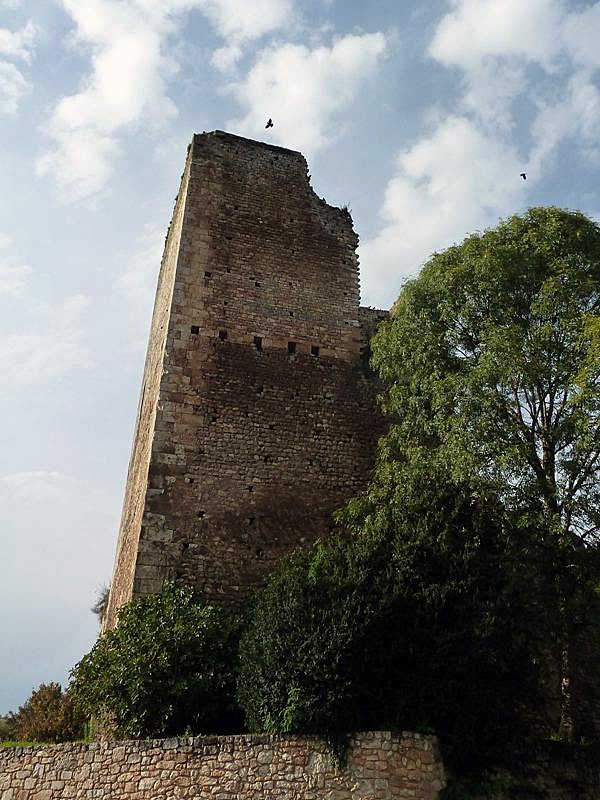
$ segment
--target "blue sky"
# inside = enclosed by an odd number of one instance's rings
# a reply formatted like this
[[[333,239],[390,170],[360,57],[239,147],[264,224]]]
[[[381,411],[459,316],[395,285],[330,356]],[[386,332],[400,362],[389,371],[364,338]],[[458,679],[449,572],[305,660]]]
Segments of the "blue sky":
[[[599,217],[600,127],[600,4],[573,0],[372,0],[368,3],[351,0],[0,0],[0,417],[2,428],[0,459],[1,610],[0,713],[17,708],[41,682],[65,681],[68,670],[92,644],[98,628],[90,609],[101,586],[110,578],[152,302],[163,242],[191,133],[220,128],[305,152],[316,191],[334,205],[349,204],[360,240],[363,304],[387,307],[393,302],[405,277],[415,274],[430,254],[531,205],[560,205]],[[267,133],[263,127],[268,116],[276,123]]]

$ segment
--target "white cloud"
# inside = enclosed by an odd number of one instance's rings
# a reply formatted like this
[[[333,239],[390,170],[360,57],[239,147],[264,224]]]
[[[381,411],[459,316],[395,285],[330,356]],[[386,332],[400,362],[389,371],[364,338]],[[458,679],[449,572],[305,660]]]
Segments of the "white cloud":
[[[37,30],[36,26],[29,20],[21,30],[11,31],[5,28],[0,28],[0,80],[0,112],[13,116],[17,113],[20,100],[27,94],[31,87],[21,71],[9,59],[15,59],[30,63]]]
[[[30,267],[23,265],[13,265],[0,262],[0,295],[5,294],[13,296],[18,296],[22,294],[26,287],[26,280],[31,272]]]
[[[384,224],[380,233],[360,247],[363,301],[370,304],[387,306],[395,299],[403,279],[415,273],[433,251],[445,248],[462,239],[468,232],[486,227],[497,222],[499,216],[510,213],[522,199],[524,186],[519,177],[520,163],[518,154],[511,146],[486,135],[471,121],[463,117],[449,117],[439,123],[432,133],[398,155],[396,164],[397,172],[387,185],[382,213]]]
[[[65,499],[73,485],[74,480],[57,471],[31,470],[0,476],[0,494],[5,495],[5,499],[10,498],[16,499],[21,503],[25,502],[29,504],[48,501],[49,499],[56,500]]]
[[[158,225],[147,225],[140,236],[134,251],[127,256],[125,268],[120,274],[116,282],[116,289],[123,293],[136,308],[146,310],[150,309],[156,288],[157,276],[164,244],[164,234]]]
[[[259,38],[269,32],[287,27],[295,21],[295,12],[292,0],[240,0],[198,0],[196,5],[208,18],[213,24],[218,33],[228,42],[238,43]]]
[[[71,296],[54,306],[38,306],[26,332],[12,333],[0,337],[0,381],[6,385],[10,383],[33,384],[55,378],[75,368],[84,368],[91,365],[90,357],[82,341],[83,337],[81,318],[84,310],[89,304],[88,297],[79,294]]]
[[[598,45],[598,36],[600,29],[600,2],[597,2],[581,12],[574,12],[567,15],[563,22],[562,33],[564,44],[576,65],[596,69],[600,68],[600,49]]]
[[[289,43],[261,51],[245,80],[230,84],[228,89],[248,111],[244,117],[230,122],[230,127],[244,135],[255,136],[264,135],[265,122],[271,116],[276,124],[270,133],[274,142],[300,150],[309,157],[334,141],[339,132],[338,114],[352,103],[366,82],[375,72],[386,50],[386,38],[382,32],[362,35],[348,35],[335,41],[331,47],[319,46],[313,49]]]
[[[16,114],[21,98],[31,89],[30,85],[21,72],[13,64],[0,60],[0,112],[11,115]]]
[[[74,198],[86,196],[100,190],[110,178],[119,148],[119,136],[144,124],[160,127],[177,115],[177,110],[167,94],[168,81],[177,73],[177,63],[166,49],[167,39],[177,33],[183,14],[195,8],[206,16],[225,40],[225,46],[215,53],[214,63],[224,69],[232,66],[239,57],[244,43],[287,24],[293,16],[291,0],[184,0],[123,0],[117,3],[104,0],[61,0],[76,25],[75,40],[91,51],[91,71],[76,94],[61,99],[54,108],[47,130],[52,144],[37,164],[38,175],[51,175],[67,197]]]
[[[228,72],[233,69],[241,57],[243,52],[240,46],[235,44],[222,47],[214,51],[211,62],[217,69],[223,72]]]
[[[457,66],[467,70],[476,68],[489,56],[517,57],[538,62],[548,68],[552,68],[558,49],[563,5],[560,0],[462,0],[453,0],[454,9],[443,18],[435,33],[429,48],[429,55],[448,66]]]
[[[22,60],[28,63],[31,61],[33,46],[37,32],[37,28],[30,19],[22,29],[15,31],[10,31],[4,28],[0,28],[0,55],[9,58]]]
[[[433,132],[399,154],[396,175],[388,182],[382,212],[384,223],[381,232],[361,247],[366,300],[380,302],[393,300],[386,287],[395,280],[392,292],[397,292],[401,277],[415,273],[430,253],[458,241],[474,229],[486,227],[524,205],[524,194],[545,176],[562,143],[568,139],[582,158],[598,160],[597,132],[600,126],[600,93],[596,72],[600,66],[597,34],[600,27],[600,1],[579,12],[572,10],[561,0],[452,0],[452,9],[439,23],[427,52],[442,65],[458,70],[463,83],[459,111],[439,119]],[[530,152],[522,158],[512,142],[514,104],[516,100],[528,105],[532,122],[524,133],[529,133]],[[522,169],[527,173],[527,183],[518,178]]]

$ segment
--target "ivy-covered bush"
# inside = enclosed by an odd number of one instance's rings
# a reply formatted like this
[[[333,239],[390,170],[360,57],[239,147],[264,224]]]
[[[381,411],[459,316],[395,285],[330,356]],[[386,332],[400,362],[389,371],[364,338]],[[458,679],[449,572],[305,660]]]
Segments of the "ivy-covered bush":
[[[250,624],[242,639],[238,697],[252,731],[319,733],[332,737],[362,729],[394,728],[437,732],[454,762],[476,760],[520,731],[520,707],[534,701],[536,682],[535,654],[540,631],[536,616],[527,606],[537,590],[518,562],[517,532],[507,530],[502,510],[490,498],[476,498],[462,488],[434,486],[422,498],[420,508],[396,521],[397,525],[368,531],[368,525],[353,538],[318,543],[310,552],[298,552],[285,562],[256,600]]]
[[[221,609],[208,605],[190,588],[166,584],[162,593],[139,598],[120,609],[117,627],[105,633],[73,669],[71,690],[86,713],[100,720],[108,720],[118,735],[136,737],[176,735],[186,733],[223,733],[238,729],[240,723],[234,700],[238,629],[236,622]]]

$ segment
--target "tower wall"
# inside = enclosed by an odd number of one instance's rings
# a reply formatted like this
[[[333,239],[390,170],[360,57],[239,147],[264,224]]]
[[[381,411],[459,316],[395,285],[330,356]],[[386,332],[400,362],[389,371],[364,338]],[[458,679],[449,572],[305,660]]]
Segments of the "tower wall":
[[[365,484],[372,466],[376,435],[383,430],[375,407],[373,386],[362,367],[363,323],[374,314],[359,312],[357,241],[348,212],[328,206],[310,188],[306,163],[301,154],[219,132],[195,136],[190,147],[161,268],[106,625],[113,626],[117,608],[132,597],[160,590],[166,577],[197,586],[211,599],[234,604],[265,578],[285,551],[328,533],[332,513]]]

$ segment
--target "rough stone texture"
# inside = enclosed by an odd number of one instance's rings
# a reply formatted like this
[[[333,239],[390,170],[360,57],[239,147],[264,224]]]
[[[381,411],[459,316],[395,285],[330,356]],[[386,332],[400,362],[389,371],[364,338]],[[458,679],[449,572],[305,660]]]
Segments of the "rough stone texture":
[[[332,513],[366,483],[373,463],[375,441],[384,426],[376,411],[374,382],[364,363],[370,335],[385,312],[360,308],[356,235],[348,212],[329,206],[312,191],[302,154],[219,132],[194,136],[188,156],[161,267],[106,624],[113,627],[118,608],[133,597],[160,590],[166,577],[197,586],[213,600],[235,603],[268,574],[284,551],[328,533]]]
[[[255,736],[241,736],[63,745],[41,748],[0,748],[0,800],[53,800],[107,798],[114,800],[202,800],[343,800],[392,800],[396,798],[411,798],[415,800],[434,800],[446,780],[435,737],[406,733],[399,736],[384,732],[358,734],[351,743],[346,766],[337,770],[325,744],[316,738]]]

